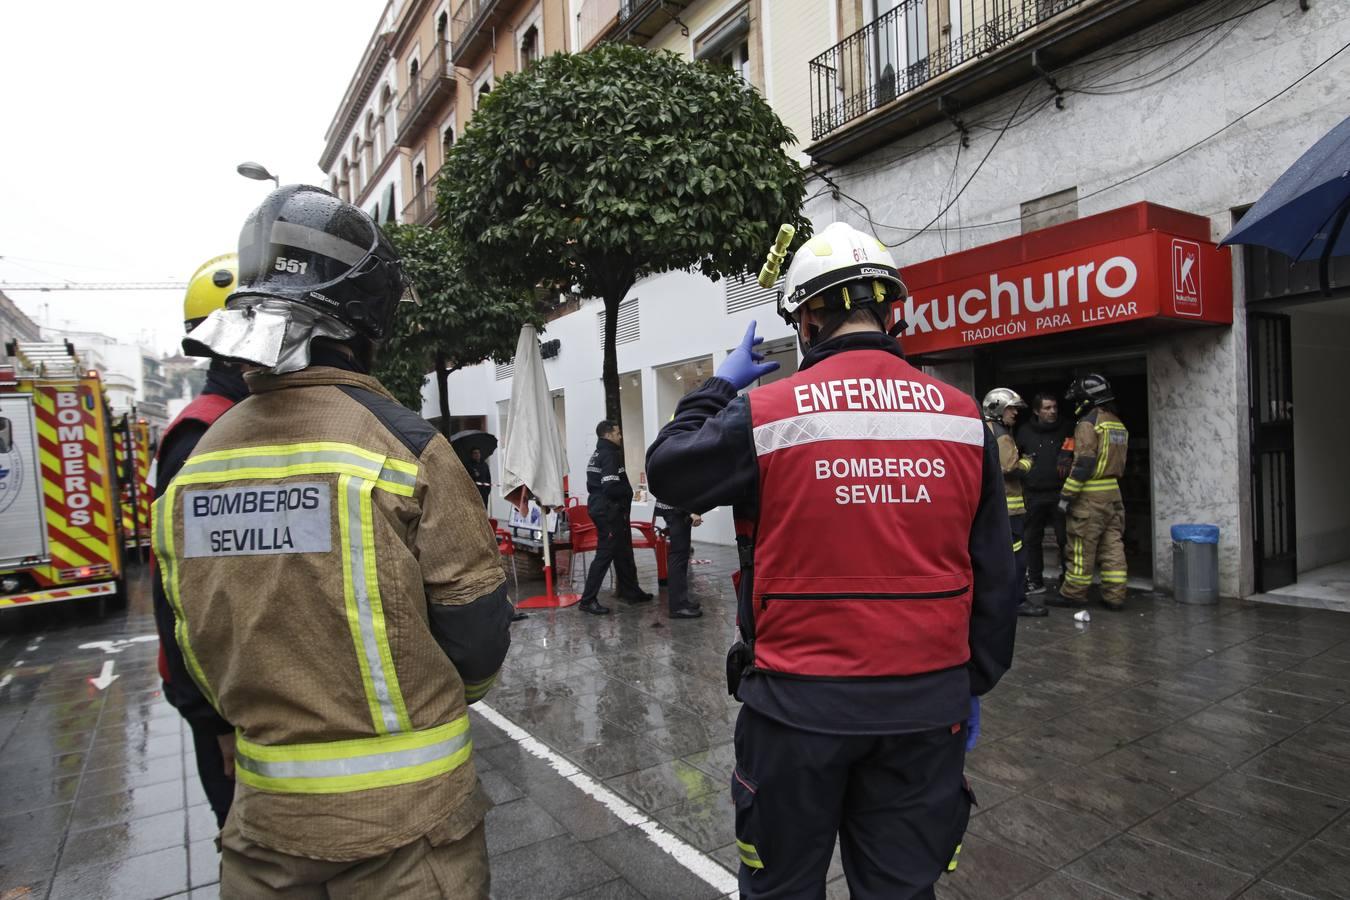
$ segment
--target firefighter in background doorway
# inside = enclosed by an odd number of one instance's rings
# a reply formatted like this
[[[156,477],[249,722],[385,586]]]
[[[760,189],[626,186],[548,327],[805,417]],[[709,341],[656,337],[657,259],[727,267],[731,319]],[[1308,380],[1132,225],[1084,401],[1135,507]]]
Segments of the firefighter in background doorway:
[[[1012,545],[1017,573],[1018,616],[1043,617],[1049,613],[1045,607],[1027,599],[1025,590],[1026,554],[1023,544],[1024,524],[1026,519],[1022,479],[1031,469],[1032,459],[1020,455],[1012,430],[1016,423],[1019,410],[1025,410],[1027,406],[1018,393],[1008,388],[998,387],[986,393],[981,406],[987,429],[996,441],[1010,525]]]
[[[199,778],[219,827],[223,827],[234,794],[235,780],[228,772],[218,737],[233,734],[233,726],[222,718],[194,687],[174,635],[174,616],[160,578],[152,578],[152,602],[160,643],[159,666],[165,697],[185,719],[191,729]],[[157,454],[155,497],[162,495],[213,422],[250,393],[237,364],[212,356],[202,391],[175,419],[162,434]],[[238,264],[236,254],[231,253],[208,260],[191,277],[184,300],[184,327],[188,333],[213,312],[224,307],[226,297],[236,287]]]
[[[1095,567],[1100,567],[1102,602],[1111,610],[1121,610],[1125,602],[1127,571],[1123,543],[1124,509],[1117,479],[1125,470],[1129,434],[1117,413],[1110,384],[1102,375],[1088,374],[1073,381],[1064,397],[1079,418],[1074,434],[1074,455],[1071,471],[1063,487],[1059,506],[1067,515],[1068,555],[1067,574],[1057,597],[1051,597],[1051,605],[1075,608],[1085,606]]]

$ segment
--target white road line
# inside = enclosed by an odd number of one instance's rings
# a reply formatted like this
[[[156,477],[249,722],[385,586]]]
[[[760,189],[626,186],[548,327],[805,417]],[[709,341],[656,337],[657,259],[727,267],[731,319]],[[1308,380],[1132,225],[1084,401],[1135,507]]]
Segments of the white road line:
[[[2,690],[6,687],[12,682],[13,678],[13,674],[7,674],[0,679],[0,690]]]
[[[627,825],[638,827],[649,839],[681,865],[725,895],[738,892],[737,879],[712,858],[668,831],[664,827],[580,770],[577,766],[548,747],[494,709],[482,702],[474,704],[474,709],[528,752],[543,761],[593,799],[608,809]]]

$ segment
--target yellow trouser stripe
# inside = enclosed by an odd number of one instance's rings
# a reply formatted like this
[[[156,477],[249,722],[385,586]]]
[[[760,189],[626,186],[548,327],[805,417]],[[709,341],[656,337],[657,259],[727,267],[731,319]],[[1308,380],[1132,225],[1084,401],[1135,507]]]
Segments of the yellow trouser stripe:
[[[259,745],[238,736],[236,748],[236,774],[239,780],[258,789],[283,793],[345,793],[417,782],[451,771],[469,760],[472,750],[467,714],[441,726],[416,732],[331,742],[293,745]]]
[[[1008,511],[1025,510],[1025,499],[1021,496],[1011,496],[1006,498]]]
[[[959,856],[962,849],[962,845],[958,844],[950,861],[947,866],[947,872],[954,872],[957,870],[959,862]]]
[[[738,847],[742,863],[748,867],[758,869],[764,869],[764,864],[760,858],[757,850],[753,844],[743,842],[738,839],[736,842]]]
[[[475,702],[483,698],[489,691],[494,684],[498,676],[494,674],[487,679],[476,682],[465,682],[465,692],[466,700],[470,702]]]
[[[1023,542],[1020,540],[1015,540],[1012,544],[1012,548],[1014,553],[1019,552],[1023,549]]]

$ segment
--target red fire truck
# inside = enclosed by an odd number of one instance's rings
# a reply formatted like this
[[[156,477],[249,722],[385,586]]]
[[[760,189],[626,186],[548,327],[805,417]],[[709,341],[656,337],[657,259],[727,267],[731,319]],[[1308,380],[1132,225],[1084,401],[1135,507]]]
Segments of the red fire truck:
[[[72,344],[11,342],[4,348],[11,364],[0,367],[0,612],[22,606],[64,601],[104,600],[121,592],[124,559],[119,486],[114,461],[113,433],[103,385],[96,371],[83,369]]]

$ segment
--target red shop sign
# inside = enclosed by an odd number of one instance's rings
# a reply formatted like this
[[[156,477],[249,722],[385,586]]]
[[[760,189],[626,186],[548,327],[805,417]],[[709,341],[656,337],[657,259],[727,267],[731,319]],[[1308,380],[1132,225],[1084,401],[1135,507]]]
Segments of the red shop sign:
[[[1142,203],[902,268],[911,295],[897,311],[909,325],[902,337],[905,353],[913,355],[1151,318],[1226,324],[1232,321],[1231,269],[1228,252],[1207,240],[1209,224],[1205,218],[1146,203]]]

